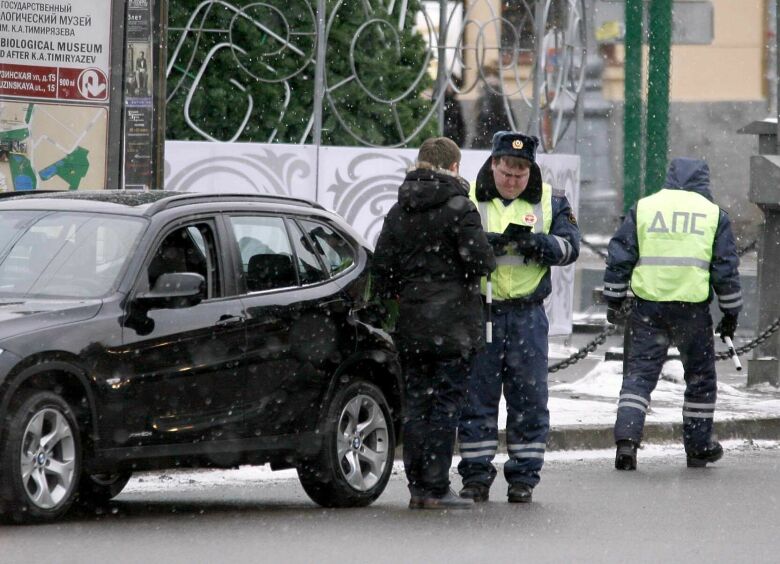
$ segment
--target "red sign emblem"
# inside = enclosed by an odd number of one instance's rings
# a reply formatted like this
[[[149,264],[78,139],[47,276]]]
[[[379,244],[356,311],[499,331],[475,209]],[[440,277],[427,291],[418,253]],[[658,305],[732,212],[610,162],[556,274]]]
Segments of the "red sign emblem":
[[[108,87],[106,75],[100,69],[90,68],[82,71],[77,80],[78,91],[83,98],[87,100],[105,100],[108,96]]]
[[[527,225],[535,225],[537,218],[535,215],[536,214],[532,214],[528,213],[530,214],[525,214],[523,218],[523,222]]]

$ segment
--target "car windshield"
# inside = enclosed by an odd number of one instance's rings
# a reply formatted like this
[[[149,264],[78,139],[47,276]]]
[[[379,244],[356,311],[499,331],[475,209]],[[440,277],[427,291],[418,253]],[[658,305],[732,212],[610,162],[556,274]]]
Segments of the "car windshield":
[[[35,211],[0,211],[0,297],[51,298],[96,298],[106,295],[115,285],[146,223],[142,219],[116,215],[69,212]]]

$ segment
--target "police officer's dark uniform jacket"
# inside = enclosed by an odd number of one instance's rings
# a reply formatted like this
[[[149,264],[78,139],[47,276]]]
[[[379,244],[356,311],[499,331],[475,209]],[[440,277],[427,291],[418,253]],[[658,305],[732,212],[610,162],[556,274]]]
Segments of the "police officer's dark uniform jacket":
[[[683,412],[685,448],[689,454],[706,450],[710,444],[717,389],[714,361],[713,325],[709,305],[715,294],[725,318],[733,318],[734,327],[743,303],[738,268],[739,261],[728,215],[713,203],[709,187],[709,168],[704,161],[679,157],[671,162],[664,188],[657,193],[642,199],[633,207],[610,242],[604,282],[604,295],[612,310],[619,309],[630,288],[636,298],[627,326],[629,333],[627,367],[619,400],[615,434],[616,441],[640,442],[646,413],[670,344],[674,344],[680,352],[685,371],[686,388]]]
[[[503,389],[507,404],[507,447],[510,458],[504,466],[505,477],[510,485],[519,484],[532,488],[539,482],[549,427],[547,376],[549,323],[542,303],[552,290],[550,267],[569,265],[577,259],[579,252],[579,229],[570,205],[564,193],[543,182],[541,171],[534,158],[538,139],[513,132],[498,132],[494,138],[491,157],[481,168],[471,194],[480,212],[483,224],[491,239],[503,233],[510,222],[534,228],[529,240],[532,244],[522,253],[510,243],[503,253],[497,253],[497,267],[492,276],[492,296],[493,342],[477,355],[469,379],[468,393],[459,428],[459,446],[462,460],[458,467],[465,486],[490,487],[497,473],[492,462],[498,447],[498,407]],[[521,156],[531,163],[529,181],[523,192],[512,201],[503,199],[497,189],[492,169],[492,156]]]
[[[378,291],[383,298],[397,298],[401,307],[395,336],[404,369],[407,405],[404,427],[404,463],[413,500],[431,497],[443,497],[449,490],[449,471],[454,447],[455,433],[465,392],[466,380],[473,353],[483,346],[482,305],[479,290],[480,277],[495,269],[495,257],[481,226],[478,212],[468,197],[468,185],[463,179],[440,169],[418,168],[409,172],[399,190],[398,201],[388,213],[375,250],[373,269]]]

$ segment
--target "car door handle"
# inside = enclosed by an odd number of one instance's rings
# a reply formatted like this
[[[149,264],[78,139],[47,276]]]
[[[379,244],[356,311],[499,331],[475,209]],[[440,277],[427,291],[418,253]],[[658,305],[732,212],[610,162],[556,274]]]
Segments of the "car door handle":
[[[226,314],[220,317],[218,321],[216,322],[216,326],[223,327],[239,324],[245,320],[244,316]]]

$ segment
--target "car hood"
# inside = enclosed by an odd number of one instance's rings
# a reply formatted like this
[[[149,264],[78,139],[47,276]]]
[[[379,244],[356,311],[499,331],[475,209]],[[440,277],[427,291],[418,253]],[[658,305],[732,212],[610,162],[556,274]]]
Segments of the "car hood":
[[[95,316],[102,305],[102,300],[98,299],[24,299],[0,298],[0,343],[6,339],[84,320]]]

